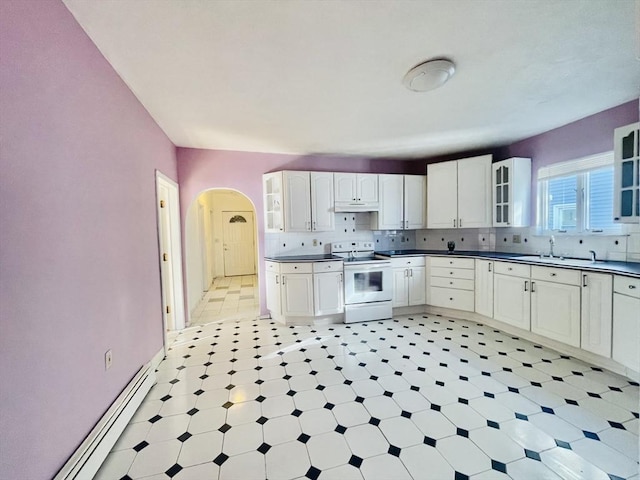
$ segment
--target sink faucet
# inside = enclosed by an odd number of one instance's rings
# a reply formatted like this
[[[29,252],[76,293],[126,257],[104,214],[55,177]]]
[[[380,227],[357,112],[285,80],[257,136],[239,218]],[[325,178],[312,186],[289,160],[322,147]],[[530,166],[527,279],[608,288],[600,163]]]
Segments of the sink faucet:
[[[589,252],[591,256],[591,261],[592,263],[596,263],[596,252],[594,250],[590,250]]]
[[[549,256],[551,258],[555,257],[554,256],[553,248],[555,243],[555,239],[553,235],[551,235],[549,241],[550,245]]]

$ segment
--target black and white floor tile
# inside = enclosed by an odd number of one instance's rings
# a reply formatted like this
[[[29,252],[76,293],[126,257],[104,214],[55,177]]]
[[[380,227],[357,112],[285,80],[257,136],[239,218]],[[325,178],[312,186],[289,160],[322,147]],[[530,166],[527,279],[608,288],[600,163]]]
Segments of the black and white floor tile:
[[[158,370],[158,380],[98,473],[96,479],[244,479],[368,479],[478,479],[639,479],[639,386],[636,382],[484,325],[432,315],[414,315],[386,321],[316,327],[285,327],[269,320],[221,321],[181,331]]]

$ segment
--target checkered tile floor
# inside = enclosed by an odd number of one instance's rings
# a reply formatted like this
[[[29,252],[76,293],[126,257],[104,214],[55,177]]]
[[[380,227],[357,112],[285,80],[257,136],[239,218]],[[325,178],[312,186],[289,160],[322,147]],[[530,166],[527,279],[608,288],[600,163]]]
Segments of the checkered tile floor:
[[[158,381],[114,448],[96,478],[101,479],[340,479],[595,479],[638,478],[639,386],[633,381],[483,325],[431,315],[415,315],[377,322],[319,327],[284,327],[268,320],[214,323],[181,331],[158,370]]]
[[[246,276],[224,277],[216,278],[191,316],[191,325],[202,325],[212,322],[224,320],[236,320],[250,318],[257,318],[259,314],[258,283],[256,275],[244,275]]]

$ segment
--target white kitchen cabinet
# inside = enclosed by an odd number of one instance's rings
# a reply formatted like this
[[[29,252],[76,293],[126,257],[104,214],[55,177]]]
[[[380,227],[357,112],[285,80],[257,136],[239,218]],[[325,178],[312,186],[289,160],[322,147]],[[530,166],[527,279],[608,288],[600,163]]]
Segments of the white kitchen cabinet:
[[[285,210],[285,231],[290,232],[306,232],[311,231],[311,202],[310,179],[309,172],[289,171],[283,172]]]
[[[464,159],[427,165],[427,228],[480,228],[492,226],[491,215],[491,154]]]
[[[615,129],[614,134],[614,221],[621,223],[640,223],[640,123],[636,123]]]
[[[531,158],[514,157],[492,164],[493,203],[493,227],[526,227],[530,225],[531,196]]]
[[[289,316],[296,317],[314,316],[314,293],[313,284],[312,263],[306,263],[295,264],[291,263],[286,263],[281,265],[281,302],[282,314],[285,318]]]
[[[494,278],[493,266],[494,262],[490,260],[475,259],[475,312],[490,318],[493,317]]]
[[[323,316],[344,313],[343,261],[332,261],[330,262],[313,262],[314,310],[316,316]]]
[[[280,171],[263,175],[264,211],[265,232],[270,233],[281,232],[284,230],[283,199],[282,176]]]
[[[266,307],[271,312],[273,317],[276,318],[281,314],[281,293],[280,270],[278,262],[265,262],[266,278]]]
[[[378,174],[344,173],[334,173],[335,203],[336,207],[369,207],[377,209],[379,200],[378,193]]]
[[[403,257],[391,259],[392,268],[393,288],[392,307],[400,307],[422,305],[426,303],[426,281],[425,257]]]
[[[428,257],[428,272],[427,301],[429,305],[472,312],[474,311],[474,292],[475,260],[467,258],[437,257]]]
[[[382,230],[421,229],[426,227],[426,177],[421,175],[409,175],[379,174],[379,211],[372,214],[372,230]]]
[[[513,264],[506,262],[494,262],[494,294],[493,315],[494,319],[525,330],[531,330],[530,266],[522,264]]]
[[[611,357],[612,327],[612,304],[613,280],[611,274],[606,274],[582,271],[581,300],[581,339],[580,348],[605,357]]]
[[[580,285],[580,271],[548,267],[533,266],[531,270],[531,331],[535,333],[567,344],[576,347],[580,347],[581,298]]]
[[[333,178],[333,172],[310,172],[311,215],[312,231],[335,231],[334,191]]]
[[[613,359],[635,372],[640,372],[640,279],[615,275],[614,280],[613,311],[613,328],[612,355]]]

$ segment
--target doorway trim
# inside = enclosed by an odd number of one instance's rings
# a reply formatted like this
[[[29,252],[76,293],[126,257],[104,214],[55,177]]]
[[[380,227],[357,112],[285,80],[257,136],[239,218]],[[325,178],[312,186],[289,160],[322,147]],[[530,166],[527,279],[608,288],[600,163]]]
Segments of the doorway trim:
[[[155,175],[156,183],[156,205],[160,276],[163,326],[163,338],[165,353],[167,348],[167,331],[169,327],[167,317],[167,306],[170,306],[173,317],[173,330],[181,330],[185,328],[185,316],[182,265],[182,255],[179,200],[179,188],[177,183],[156,169]],[[165,285],[163,271],[166,267],[162,257],[166,252],[168,259],[173,268],[170,269],[171,279],[170,285]],[[167,222],[166,227],[169,233],[169,241],[165,243],[162,233],[162,224],[165,220]],[[168,194],[165,205],[161,205],[161,188],[165,188]]]

